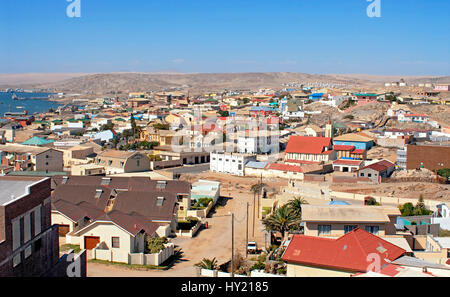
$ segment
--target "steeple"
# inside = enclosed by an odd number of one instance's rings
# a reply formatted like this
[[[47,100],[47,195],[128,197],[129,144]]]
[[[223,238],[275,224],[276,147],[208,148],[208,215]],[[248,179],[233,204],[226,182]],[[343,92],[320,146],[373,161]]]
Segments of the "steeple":
[[[325,133],[325,137],[327,137],[333,139],[333,128],[330,118],[327,125],[326,124]]]

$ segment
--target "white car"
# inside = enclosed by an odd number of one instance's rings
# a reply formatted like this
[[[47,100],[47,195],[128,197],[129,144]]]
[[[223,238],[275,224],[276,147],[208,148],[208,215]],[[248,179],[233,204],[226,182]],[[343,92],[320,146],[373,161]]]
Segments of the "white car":
[[[257,252],[258,251],[256,242],[248,242],[247,246],[247,250],[249,254],[256,254]]]

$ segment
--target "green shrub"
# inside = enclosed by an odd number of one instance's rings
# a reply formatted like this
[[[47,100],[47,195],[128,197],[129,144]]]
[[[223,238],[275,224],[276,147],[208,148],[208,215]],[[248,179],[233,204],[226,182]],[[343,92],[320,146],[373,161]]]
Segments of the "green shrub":
[[[257,270],[264,270],[265,268],[265,263],[261,262],[258,262],[254,264],[250,269],[250,271]]]
[[[147,250],[146,252],[151,254],[156,253],[158,253],[165,248],[164,243],[165,245],[168,241],[169,240],[165,237],[147,237],[147,242],[146,246]]]

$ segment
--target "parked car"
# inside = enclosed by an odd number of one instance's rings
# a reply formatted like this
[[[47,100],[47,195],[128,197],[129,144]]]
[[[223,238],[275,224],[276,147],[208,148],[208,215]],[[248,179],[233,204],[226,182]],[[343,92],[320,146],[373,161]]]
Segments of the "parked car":
[[[247,252],[250,254],[254,254],[258,253],[257,243],[252,241],[253,242],[248,242],[247,247]]]

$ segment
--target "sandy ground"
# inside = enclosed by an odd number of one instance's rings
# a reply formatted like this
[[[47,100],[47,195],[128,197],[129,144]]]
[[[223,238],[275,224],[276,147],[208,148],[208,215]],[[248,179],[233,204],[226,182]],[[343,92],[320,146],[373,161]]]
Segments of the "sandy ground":
[[[378,185],[360,185],[340,184],[342,185],[334,184],[331,188],[336,191],[350,191],[355,193],[376,195],[383,196],[390,196],[404,198],[419,198],[421,193],[426,200],[434,200],[450,202],[450,185],[433,183],[417,182],[404,182],[402,183],[386,183]]]

